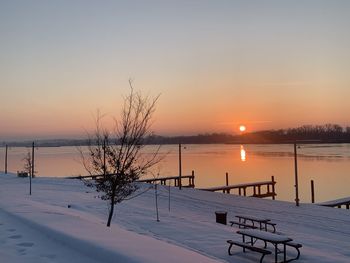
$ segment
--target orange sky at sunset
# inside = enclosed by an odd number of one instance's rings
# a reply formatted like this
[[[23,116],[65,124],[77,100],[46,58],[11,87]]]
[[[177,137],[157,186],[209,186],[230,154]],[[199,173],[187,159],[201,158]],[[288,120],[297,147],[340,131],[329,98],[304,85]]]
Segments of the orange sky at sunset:
[[[239,133],[239,126],[244,124],[248,131],[293,127],[308,124],[337,123],[344,126],[350,124],[350,104],[347,100],[350,96],[350,30],[350,1],[249,1],[230,1],[108,1],[101,3],[87,1],[24,1],[0,1],[0,33],[2,37],[0,48],[0,85],[1,93],[0,116],[0,140],[28,138],[56,138],[85,137],[85,131],[93,128],[93,117],[98,109],[110,116],[118,116],[122,103],[122,96],[128,94],[128,79],[132,77],[135,88],[150,96],[161,94],[157,108],[153,129],[157,134],[166,135],[193,134],[209,132],[222,132]]]

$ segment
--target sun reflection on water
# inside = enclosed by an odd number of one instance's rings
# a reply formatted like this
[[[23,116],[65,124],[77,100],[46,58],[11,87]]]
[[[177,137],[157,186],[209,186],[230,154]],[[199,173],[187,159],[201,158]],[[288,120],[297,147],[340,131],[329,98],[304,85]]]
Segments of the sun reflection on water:
[[[246,152],[242,144],[240,147],[240,151],[241,161],[244,162],[246,161]]]

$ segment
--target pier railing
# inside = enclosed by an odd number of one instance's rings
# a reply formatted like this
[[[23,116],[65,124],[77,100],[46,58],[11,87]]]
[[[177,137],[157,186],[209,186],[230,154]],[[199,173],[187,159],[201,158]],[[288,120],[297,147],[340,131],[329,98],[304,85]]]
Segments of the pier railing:
[[[199,189],[202,190],[215,192],[217,191],[221,191],[224,193],[229,193],[233,192],[233,190],[237,189],[238,191],[237,190],[238,195],[257,197],[261,198],[270,197],[274,200],[276,195],[275,188],[276,181],[274,180],[274,176],[271,176],[271,181],[267,181],[251,183],[244,184],[228,185],[215,187],[203,188]]]

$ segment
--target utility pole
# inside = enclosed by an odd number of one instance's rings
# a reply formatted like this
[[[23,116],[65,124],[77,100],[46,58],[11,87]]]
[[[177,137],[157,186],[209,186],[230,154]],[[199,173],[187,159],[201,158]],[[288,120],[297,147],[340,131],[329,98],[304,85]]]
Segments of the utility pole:
[[[30,176],[30,194],[31,196],[32,184],[32,178],[34,174],[34,148],[35,146],[33,141],[32,146],[32,160],[31,162],[32,164]]]
[[[295,198],[296,206],[299,206],[299,202],[298,187],[298,174],[297,157],[297,145],[295,141],[294,146],[294,155],[295,171]]]
[[[314,203],[315,203],[315,199],[314,188],[314,182],[315,181],[311,180],[311,202]]]
[[[106,175],[106,139],[104,139],[103,144],[103,171],[105,177]]]
[[[7,174],[7,169],[8,155],[8,146],[6,143],[5,150],[5,174]]]
[[[181,152],[181,143],[179,143],[179,188],[181,191],[182,187],[182,167]]]

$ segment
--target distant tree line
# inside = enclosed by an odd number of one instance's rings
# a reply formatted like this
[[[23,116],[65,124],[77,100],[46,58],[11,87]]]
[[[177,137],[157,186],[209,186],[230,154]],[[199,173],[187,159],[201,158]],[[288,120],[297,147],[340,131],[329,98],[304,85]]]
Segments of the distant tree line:
[[[237,135],[225,133],[208,133],[189,136],[161,136],[153,135],[145,138],[144,144],[176,144],[180,143],[187,144],[206,144],[245,143],[290,143],[296,141],[332,143],[350,143],[350,126],[344,127],[337,124],[325,124],[323,125],[305,125],[295,128],[259,131]],[[85,139],[58,139],[54,140],[42,140],[36,141],[36,146],[41,147],[76,146],[83,146],[88,145],[88,141]],[[0,143],[0,146],[4,146],[7,144],[14,147],[19,146],[30,147],[32,142],[30,141],[26,141],[24,142],[4,142]]]
[[[343,127],[337,124],[326,124],[324,125],[305,125],[295,128],[272,130],[260,131],[241,135],[239,141],[247,143],[286,143],[295,141],[316,142],[332,143],[341,142],[350,142],[350,127]]]
[[[35,142],[36,147],[52,147],[71,146],[84,146],[88,144],[88,140],[86,139],[46,139],[42,140],[34,140]],[[33,141],[25,140],[27,141],[6,141],[0,142],[0,147],[5,147],[5,145],[7,145],[11,147],[31,147]]]

